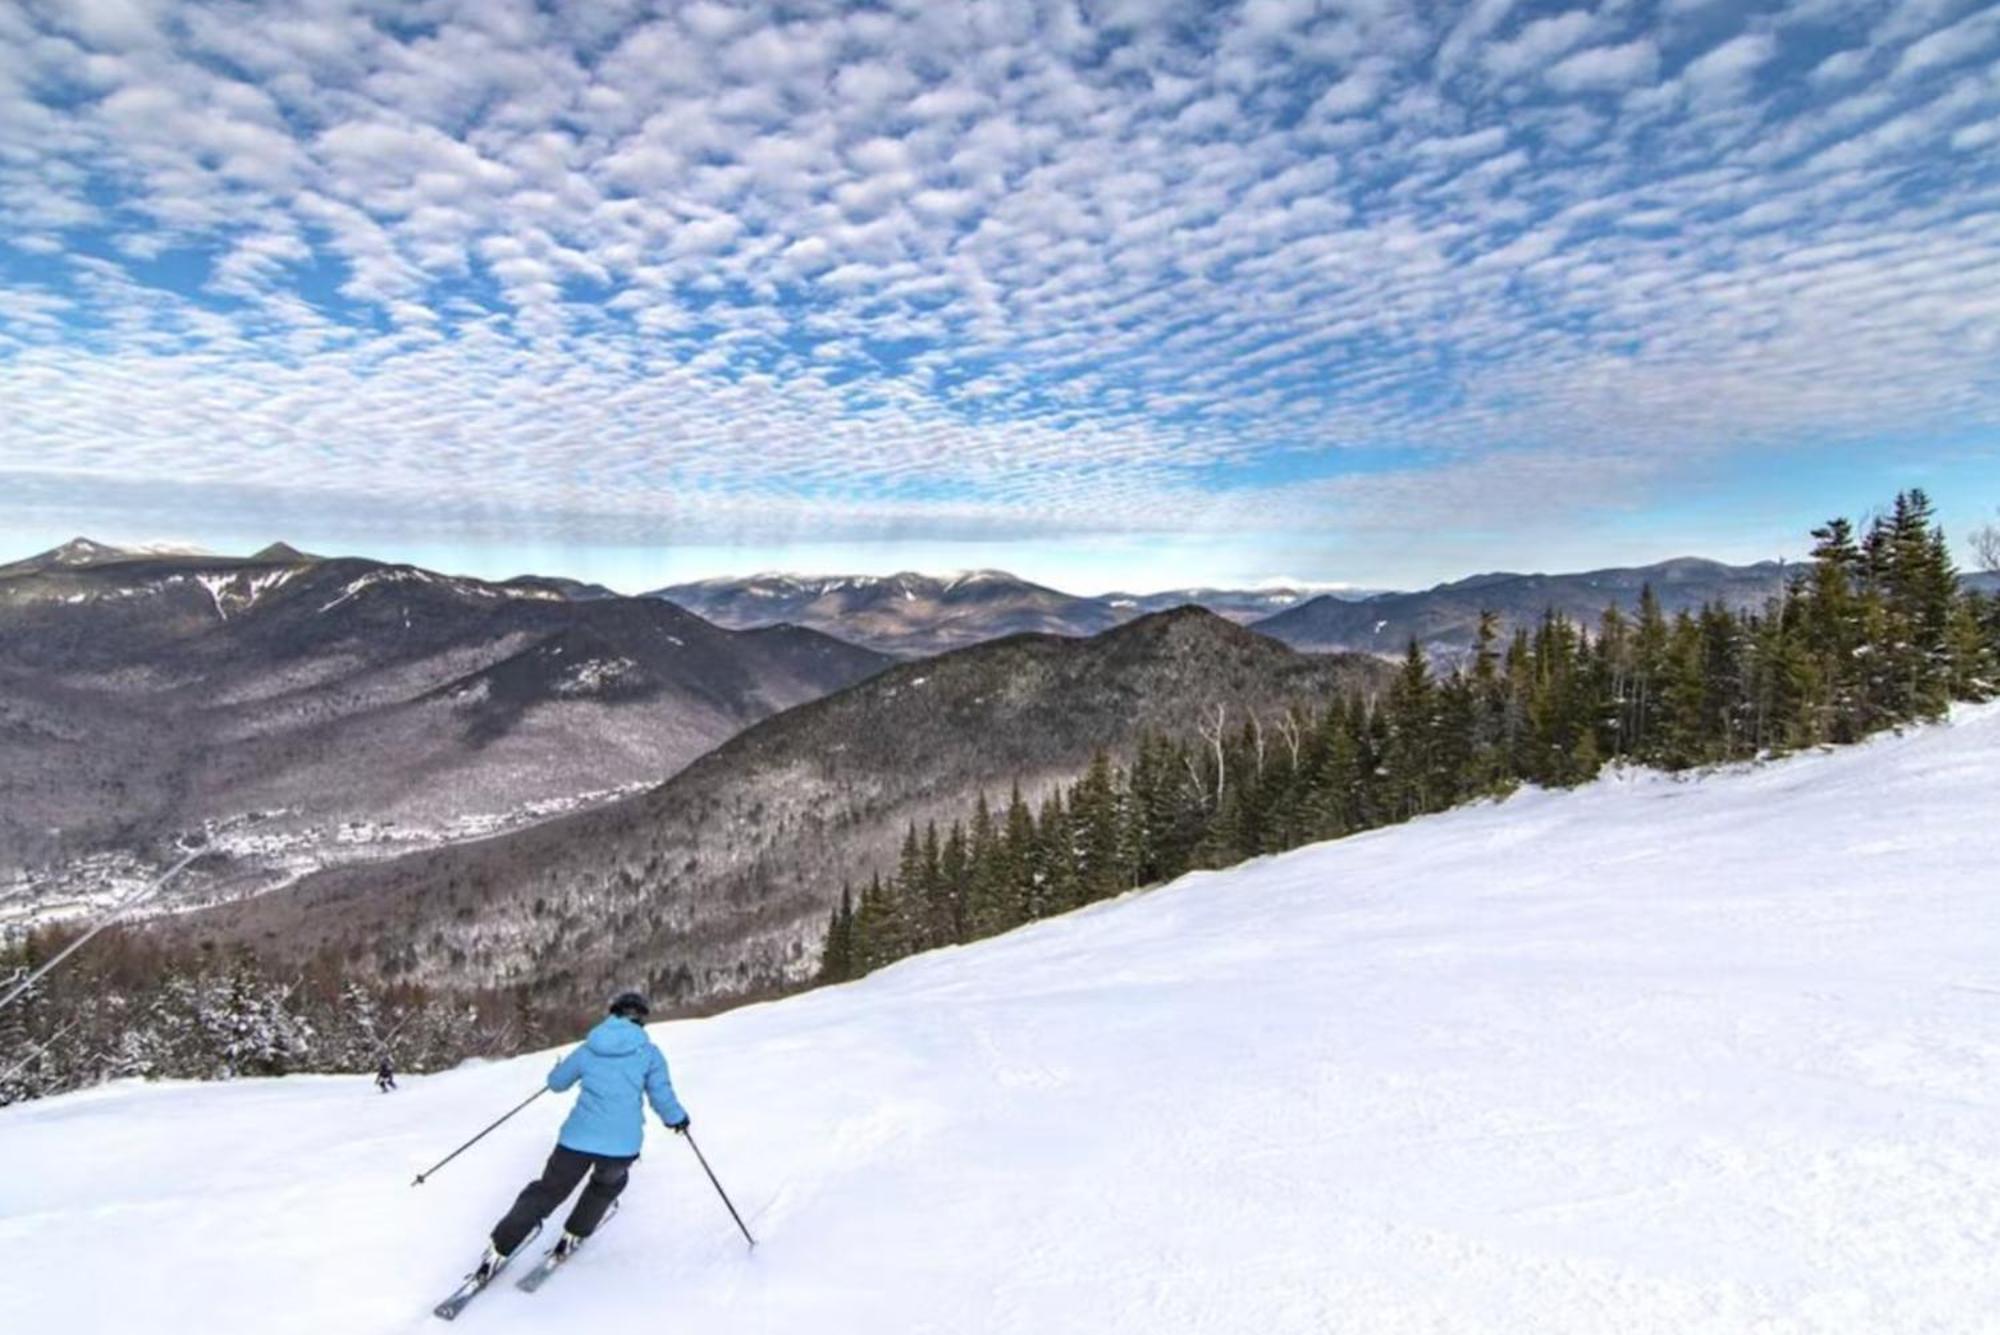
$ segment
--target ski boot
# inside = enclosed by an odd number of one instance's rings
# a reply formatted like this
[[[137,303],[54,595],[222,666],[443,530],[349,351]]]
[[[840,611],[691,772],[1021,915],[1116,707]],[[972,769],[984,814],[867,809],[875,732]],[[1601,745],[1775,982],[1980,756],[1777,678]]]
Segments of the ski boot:
[[[488,1246],[470,1278],[483,1285],[502,1269],[510,1258],[508,1254],[503,1254],[489,1241]]]

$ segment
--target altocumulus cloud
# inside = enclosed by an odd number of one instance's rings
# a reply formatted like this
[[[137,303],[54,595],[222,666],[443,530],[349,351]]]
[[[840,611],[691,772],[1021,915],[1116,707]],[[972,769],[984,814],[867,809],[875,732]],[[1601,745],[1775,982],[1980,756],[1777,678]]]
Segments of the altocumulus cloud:
[[[1722,456],[1812,442],[1910,441],[2000,421],[2000,20],[1967,0],[1535,5],[1514,0],[1252,0],[1244,5],[900,2],[874,6],[295,0],[0,3],[0,475],[16,515],[93,496],[139,514],[201,493],[250,508],[283,498],[353,516],[476,528],[502,515],[541,534],[1009,536],[1422,525],[1482,503],[1618,506]]]

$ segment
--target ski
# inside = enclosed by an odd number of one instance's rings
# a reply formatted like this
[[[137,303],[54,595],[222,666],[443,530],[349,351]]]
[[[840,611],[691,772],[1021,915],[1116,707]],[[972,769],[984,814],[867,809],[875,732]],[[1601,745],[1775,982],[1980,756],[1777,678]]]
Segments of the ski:
[[[582,1242],[577,1243],[577,1248],[564,1252],[560,1241],[546,1252],[540,1262],[517,1281],[516,1288],[525,1293],[534,1293],[581,1248]],[[615,1215],[618,1207],[615,1201],[611,1209],[598,1224],[599,1229]]]
[[[517,1282],[516,1287],[524,1293],[534,1293],[573,1253],[563,1253],[559,1246],[549,1250],[538,1264],[522,1276]]]
[[[503,1258],[493,1271],[482,1277],[476,1271],[468,1276],[458,1289],[433,1308],[433,1315],[447,1321],[455,1320],[470,1302],[507,1268],[513,1259],[523,1252],[536,1234],[531,1234],[514,1251]],[[540,1233],[539,1225],[535,1232]]]

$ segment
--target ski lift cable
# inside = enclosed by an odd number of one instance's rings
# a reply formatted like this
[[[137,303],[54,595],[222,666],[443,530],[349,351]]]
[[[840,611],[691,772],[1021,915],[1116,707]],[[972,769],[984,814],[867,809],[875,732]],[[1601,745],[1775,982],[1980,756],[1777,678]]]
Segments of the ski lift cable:
[[[131,911],[152,898],[206,850],[196,849],[186,855],[149,886],[129,897],[102,916],[81,936],[11,989],[0,1001],[1,1011],[28,992],[32,986],[96,936]]]
[[[37,1046],[28,1055],[5,1072],[0,1074],[0,1086],[25,1070],[51,1049],[63,1038],[83,1022],[78,1018],[70,1021],[52,1035]]]

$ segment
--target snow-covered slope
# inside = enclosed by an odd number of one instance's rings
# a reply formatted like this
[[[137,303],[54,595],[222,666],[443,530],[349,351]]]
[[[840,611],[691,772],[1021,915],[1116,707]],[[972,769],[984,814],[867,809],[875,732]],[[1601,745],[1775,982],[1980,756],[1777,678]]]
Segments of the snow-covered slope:
[[[2000,1298],[2000,710],[1961,711],[1954,725],[1698,782],[1636,776],[1447,815],[1178,884],[894,968],[859,984],[658,1030],[703,1144],[763,1242],[748,1255],[685,1147],[656,1129],[618,1219],[540,1295],[493,1290],[462,1319],[468,1331],[939,1332],[1851,1332],[1992,1331]],[[410,1175],[536,1086],[546,1055],[423,1079],[380,1097],[360,1078],[113,1089],[0,1111],[0,1253],[9,1330],[418,1332],[552,1138],[566,1101],[548,1097],[419,1190]]]

